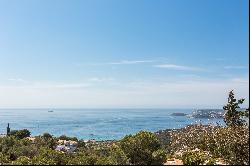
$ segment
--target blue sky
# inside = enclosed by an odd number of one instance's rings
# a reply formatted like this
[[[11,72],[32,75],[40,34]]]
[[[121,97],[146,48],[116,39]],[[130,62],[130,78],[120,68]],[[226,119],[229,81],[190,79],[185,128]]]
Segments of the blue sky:
[[[75,0],[71,1],[57,0],[38,0],[34,1],[28,0],[1,0],[0,5],[0,107],[106,107],[166,107],[170,108],[201,107],[221,107],[226,101],[228,90],[235,89],[236,96],[246,98],[248,104],[249,92],[249,37],[249,5],[247,0],[145,0]]]

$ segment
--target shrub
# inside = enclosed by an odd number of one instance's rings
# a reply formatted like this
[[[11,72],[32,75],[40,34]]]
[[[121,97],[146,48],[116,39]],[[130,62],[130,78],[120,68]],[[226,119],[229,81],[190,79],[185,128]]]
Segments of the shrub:
[[[97,157],[94,155],[87,155],[81,152],[80,153],[74,154],[70,160],[69,160],[67,164],[70,165],[95,165],[96,161],[97,161]]]
[[[12,162],[12,164],[17,165],[33,165],[32,160],[29,158],[25,156],[22,156],[20,157],[15,161]]]
[[[160,153],[155,152],[160,149],[161,149],[161,147],[159,141],[155,135],[155,134],[148,132],[144,131],[140,131],[140,132],[134,135],[130,135],[126,136],[121,140],[120,145],[121,148],[130,160],[132,164],[141,165],[150,165],[157,162],[157,163],[161,164],[166,160],[162,158],[157,156],[158,154],[163,155]],[[163,160],[158,160],[161,159]]]
[[[194,151],[188,151],[184,153],[182,157],[183,164],[186,165],[200,165],[204,164],[204,163],[206,160],[205,156],[206,156],[204,152]]]
[[[75,137],[69,137],[65,135],[61,135],[60,137],[57,137],[61,140],[66,140],[66,141],[70,140],[74,141],[78,141],[79,140]]]
[[[218,127],[199,125],[194,125],[185,128],[176,132],[172,133],[172,144],[173,152],[180,151],[184,152],[190,150],[188,149],[193,149],[198,148],[204,151],[208,151],[212,157],[217,158],[223,158],[227,163],[240,165],[245,164],[249,164],[249,127],[244,125],[243,126],[225,127]]]
[[[172,132],[171,133],[171,145],[172,153],[173,153],[177,151],[185,151],[190,149],[194,149],[198,148],[199,149],[208,150],[208,146],[205,137],[207,135],[212,137],[213,131],[214,133],[215,128],[218,128],[218,126],[206,125],[189,125],[184,128],[176,130]]]
[[[38,159],[39,157],[41,158],[45,158],[47,160],[51,160],[52,163],[56,163],[56,165],[66,165],[68,161],[69,157],[68,153],[67,155],[64,153],[62,153],[58,151],[52,150],[53,149],[43,147],[44,148],[41,148],[39,152]]]
[[[241,165],[245,164],[249,164],[249,127],[247,126],[240,126],[236,127],[231,127],[219,128],[215,130],[212,136],[207,136],[206,140],[209,145],[209,151],[214,155],[222,158],[227,162],[231,164]]]
[[[10,162],[10,161],[7,156],[0,152],[0,165],[4,165]]]
[[[130,161],[126,155],[119,146],[113,146],[110,151],[110,153],[109,158],[112,165],[130,165]]]
[[[8,134],[11,136],[13,136],[17,138],[22,139],[28,137],[30,137],[30,133],[31,134],[29,130],[25,129],[21,130],[13,130]]]
[[[41,136],[38,136],[36,137],[34,143],[35,141],[35,144],[38,148],[43,147],[47,147],[51,149],[55,149],[57,144],[57,140],[52,137],[48,136],[49,135],[45,135]]]
[[[48,139],[52,139],[54,137],[52,135],[48,133],[44,133],[42,136],[43,138]]]

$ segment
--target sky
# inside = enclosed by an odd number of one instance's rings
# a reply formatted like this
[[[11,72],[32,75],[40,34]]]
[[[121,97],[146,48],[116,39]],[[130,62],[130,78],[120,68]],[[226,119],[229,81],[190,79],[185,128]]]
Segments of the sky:
[[[237,98],[246,98],[245,107],[249,102],[249,9],[249,0],[243,0],[118,0],[35,0],[0,0],[0,108],[221,108],[226,103],[229,91],[233,89]]]

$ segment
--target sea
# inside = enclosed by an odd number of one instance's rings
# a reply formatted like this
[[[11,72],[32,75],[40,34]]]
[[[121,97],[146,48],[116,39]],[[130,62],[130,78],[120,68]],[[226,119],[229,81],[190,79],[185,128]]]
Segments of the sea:
[[[9,122],[11,130],[26,129],[30,130],[33,137],[47,132],[55,136],[65,135],[81,139],[88,140],[92,139],[99,140],[118,140],[129,134],[134,134],[142,130],[155,132],[166,129],[175,129],[184,127],[189,124],[223,124],[223,119],[202,119],[190,118],[186,116],[173,116],[170,114],[178,112],[190,114],[195,110],[191,109],[52,109],[0,109],[0,133],[5,134],[7,125]]]

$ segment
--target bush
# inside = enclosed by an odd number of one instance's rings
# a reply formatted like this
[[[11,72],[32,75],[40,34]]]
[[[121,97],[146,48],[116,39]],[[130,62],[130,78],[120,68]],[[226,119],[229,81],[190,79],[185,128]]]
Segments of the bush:
[[[52,139],[54,137],[52,135],[48,133],[44,133],[42,136],[43,138],[48,139]]]
[[[7,156],[6,156],[2,153],[0,151],[0,165],[4,165],[10,162]]]
[[[69,160],[67,164],[70,165],[95,165],[96,161],[97,161],[97,157],[94,155],[85,155],[85,154],[80,152],[80,153],[73,155],[71,159]]]
[[[237,127],[231,127],[219,128],[215,130],[212,136],[213,137],[209,136],[206,137],[207,143],[209,143],[209,151],[214,155],[222,158],[227,162],[231,164],[241,165],[245,164],[249,165],[249,127],[247,126],[239,126]]]
[[[21,130],[13,130],[8,134],[11,136],[13,136],[19,139],[24,139],[22,138],[30,137],[30,133],[31,134],[29,130],[25,129]]]
[[[186,165],[200,165],[204,164],[204,163],[206,160],[205,156],[206,156],[204,152],[194,151],[188,151],[184,153],[182,157],[183,164]]]
[[[126,155],[122,150],[121,148],[117,146],[113,146],[110,151],[110,156],[109,154],[110,161],[112,165],[130,165],[130,161]]]
[[[29,158],[25,156],[22,156],[20,157],[15,161],[12,162],[12,164],[17,165],[33,165],[32,160]]]
[[[161,147],[159,141],[155,135],[155,134],[149,132],[143,131],[141,131],[135,135],[130,135],[126,136],[121,140],[120,145],[121,148],[130,160],[132,164],[141,165],[149,165],[157,163],[158,164],[163,164],[166,158],[158,157],[158,155],[162,155],[163,154],[156,152],[161,149]]]
[[[171,147],[172,145],[173,152],[184,152],[190,149],[194,149],[196,148],[200,149],[204,151],[208,151],[212,157],[217,158],[223,158],[227,163],[232,164],[241,165],[245,164],[249,164],[249,127],[244,125],[243,126],[225,127],[219,127],[199,125],[192,125],[194,126],[189,126],[183,129],[176,132],[172,133],[172,142]]]
[[[55,149],[57,144],[57,140],[55,139],[51,136],[47,135],[42,135],[44,136],[38,136],[36,137],[34,143],[35,141],[35,145],[39,148],[42,147],[46,147],[51,149]]]
[[[14,145],[18,143],[16,142],[18,142],[16,138],[12,136],[10,136],[8,137],[0,138],[0,151],[4,154],[8,154],[8,152],[9,152],[11,148],[13,148]]]
[[[46,160],[53,164],[54,162],[57,165],[66,165],[69,159],[70,155],[56,151],[46,147],[42,147],[39,151],[39,155],[37,155],[35,160],[40,161],[38,160],[46,161]]]
[[[69,141],[69,140],[73,141],[77,141],[79,140],[75,137],[69,137],[65,135],[60,135],[62,136],[58,137],[58,139],[63,140]]]
[[[152,154],[153,158],[152,165],[160,165],[164,162],[166,161],[167,157],[167,155],[165,151],[161,149],[158,150],[153,152]]]
[[[195,148],[206,150],[204,151],[208,150],[209,143],[208,145],[206,144],[209,142],[206,141],[205,136],[208,136],[213,137],[213,133],[216,128],[218,128],[218,126],[206,125],[189,125],[184,128],[177,130],[171,132],[171,147],[172,151],[170,152],[174,153],[177,151],[186,151],[190,149],[197,149]]]
[[[33,145],[28,145],[16,144],[9,152],[10,155],[11,153],[13,159],[14,158],[18,158],[22,156],[26,156],[27,157],[32,158],[38,154],[38,149]]]

